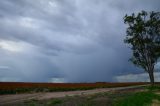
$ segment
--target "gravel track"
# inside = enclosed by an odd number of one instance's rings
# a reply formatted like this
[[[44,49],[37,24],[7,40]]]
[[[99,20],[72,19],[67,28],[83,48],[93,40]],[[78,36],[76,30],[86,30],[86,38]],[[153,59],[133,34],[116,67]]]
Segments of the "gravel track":
[[[0,106],[6,105],[7,104],[11,104],[17,102],[22,102],[26,100],[36,99],[37,100],[43,100],[47,99],[56,98],[68,96],[83,95],[88,95],[97,93],[110,92],[116,91],[127,90],[141,89],[144,86],[148,86],[146,85],[141,85],[137,86],[124,87],[108,88],[101,88],[89,90],[72,91],[56,92],[48,92],[36,93],[28,94],[30,93],[26,94],[28,93],[22,94],[16,94],[4,95],[0,95]]]

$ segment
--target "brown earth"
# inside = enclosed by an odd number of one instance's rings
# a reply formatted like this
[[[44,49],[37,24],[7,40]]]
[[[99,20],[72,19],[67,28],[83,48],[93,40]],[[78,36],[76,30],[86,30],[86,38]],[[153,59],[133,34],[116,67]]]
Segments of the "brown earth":
[[[18,94],[4,95],[0,95],[0,106],[7,105],[5,104],[10,104],[18,102],[22,102],[26,100],[32,100],[30,99],[40,100],[44,100],[54,98],[56,98],[68,96],[84,95],[96,94],[95,93],[111,92],[117,92],[132,91],[130,92],[134,91],[139,90],[137,91],[143,90],[142,87],[147,85],[140,85],[138,86],[123,87],[111,88],[101,88],[90,90],[75,91],[71,91],[57,92],[44,92],[40,93],[24,94]]]

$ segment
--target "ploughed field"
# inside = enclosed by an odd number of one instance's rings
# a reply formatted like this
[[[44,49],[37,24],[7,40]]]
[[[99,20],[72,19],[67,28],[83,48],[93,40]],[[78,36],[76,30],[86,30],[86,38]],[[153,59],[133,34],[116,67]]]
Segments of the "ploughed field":
[[[98,88],[107,88],[124,87],[131,86],[142,85],[149,84],[147,83],[142,82],[130,83],[108,83],[104,82],[90,83],[34,83],[18,82],[0,82],[0,95],[5,94],[13,94],[26,93],[43,92],[50,92],[63,91],[67,91],[82,90],[86,90]]]

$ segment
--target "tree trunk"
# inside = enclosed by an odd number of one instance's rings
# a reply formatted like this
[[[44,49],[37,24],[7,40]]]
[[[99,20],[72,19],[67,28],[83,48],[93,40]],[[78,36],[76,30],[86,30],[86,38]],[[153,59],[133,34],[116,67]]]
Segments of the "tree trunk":
[[[149,72],[150,81],[151,85],[154,85],[154,73],[153,72]]]

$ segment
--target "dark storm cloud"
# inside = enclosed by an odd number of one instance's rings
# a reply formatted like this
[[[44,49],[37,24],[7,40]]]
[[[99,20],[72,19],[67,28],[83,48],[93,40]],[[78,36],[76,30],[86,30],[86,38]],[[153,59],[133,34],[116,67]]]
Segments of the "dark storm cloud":
[[[160,1],[158,0],[150,1],[152,0],[140,0],[142,1],[134,0],[119,0],[115,1],[111,0],[33,0],[2,0],[0,3],[0,49],[0,57],[4,57],[0,61],[0,76],[1,80],[10,80],[16,78],[15,80],[26,81],[48,81],[53,77],[59,78],[64,77],[68,81],[74,82],[107,81],[114,81],[114,77],[118,75],[132,73],[137,73],[139,69],[136,68],[127,61],[130,56],[130,51],[123,42],[125,35],[125,26],[123,22],[123,18],[126,13],[129,14],[143,10],[150,11],[160,11]],[[10,67],[5,69],[4,67]]]

